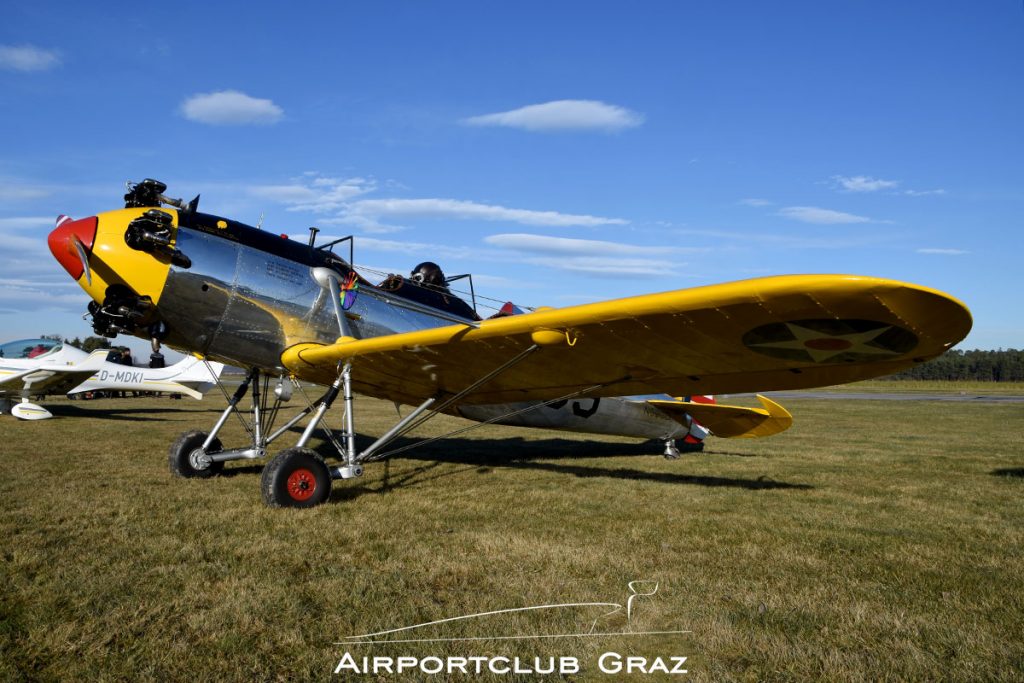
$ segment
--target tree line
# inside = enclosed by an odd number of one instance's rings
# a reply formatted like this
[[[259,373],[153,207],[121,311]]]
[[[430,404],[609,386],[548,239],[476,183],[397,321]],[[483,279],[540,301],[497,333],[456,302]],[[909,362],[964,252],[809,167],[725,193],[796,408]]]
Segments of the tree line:
[[[108,338],[97,336],[88,336],[83,340],[76,336],[74,339],[69,339],[59,334],[43,334],[39,338],[52,340],[68,344],[89,353],[98,349],[111,349],[112,345]]]
[[[886,379],[907,380],[987,381],[996,382],[1017,382],[1024,381],[1024,350],[1009,349],[1003,350],[965,350],[952,349],[941,356],[890,376]]]

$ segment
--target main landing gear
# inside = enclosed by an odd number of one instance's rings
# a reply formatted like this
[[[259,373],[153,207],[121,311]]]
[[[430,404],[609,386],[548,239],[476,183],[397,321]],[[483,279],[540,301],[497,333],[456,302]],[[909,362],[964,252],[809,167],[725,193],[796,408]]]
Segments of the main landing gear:
[[[172,445],[170,449],[168,462],[171,472],[177,476],[185,478],[208,478],[220,473],[223,468],[223,461],[212,461],[209,454],[222,452],[222,446],[220,440],[216,438],[210,439],[207,433],[200,431],[189,431],[180,435]],[[203,447],[209,439],[209,446],[205,450]]]
[[[336,380],[316,402],[307,402],[307,406],[271,433],[281,406],[291,398],[293,388],[297,387],[305,395],[298,383],[284,378],[272,378],[254,367],[231,397],[217,380],[229,403],[210,432],[194,431],[185,432],[171,445],[168,461],[172,474],[186,478],[208,478],[220,472],[225,462],[232,460],[265,458],[267,447],[308,416],[312,415],[295,445],[276,454],[264,468],[260,487],[264,502],[273,507],[311,508],[329,499],[333,480],[354,478],[363,475],[363,464],[380,460],[413,446],[384,451],[385,446],[442,412],[497,376],[526,359],[541,347],[535,344],[527,348],[497,368],[458,392],[441,399],[434,397],[428,398],[360,453],[356,451],[351,362],[340,363]],[[340,441],[331,430],[325,427],[321,430],[341,458],[341,465],[329,466],[319,454],[306,446],[339,394],[343,397],[345,422]],[[218,435],[233,412],[238,417],[251,438],[249,448],[224,449]],[[548,404],[584,395],[606,385],[596,385],[552,400]],[[239,405],[251,388],[251,420],[244,417]],[[509,416],[542,407],[545,403],[537,403],[530,407],[513,412]],[[502,419],[496,419],[454,432],[459,433]],[[277,383],[271,390],[272,379]]]
[[[324,394],[278,428],[271,432],[282,405],[289,400],[297,383],[279,377],[271,391],[271,378],[254,367],[230,398],[218,379],[218,383],[228,400],[228,405],[210,432],[191,431],[181,434],[170,448],[168,462],[171,473],[182,478],[208,478],[220,473],[226,461],[265,458],[268,446],[308,416],[312,416],[294,447],[285,449],[273,457],[265,467],[261,479],[261,491],[264,502],[273,507],[311,508],[329,499],[333,480],[354,478],[363,475],[363,463],[387,456],[376,454],[384,446],[435,414],[421,415],[437,400],[431,397],[360,454],[356,451],[351,374],[351,364],[341,365],[337,378]],[[343,464],[331,467],[307,444],[340,393],[343,397],[345,408],[345,428],[340,442],[330,429],[324,428],[323,433],[340,455]],[[251,439],[249,448],[224,449],[218,435],[233,412],[238,417]],[[250,419],[243,416],[240,404],[250,389],[252,393]]]
[[[273,507],[311,507],[326,501],[330,495],[332,479],[356,477],[362,475],[362,467],[355,462],[350,368],[346,365],[337,379],[321,398],[306,407],[276,430],[271,432],[282,405],[292,398],[293,382],[279,377],[272,391],[270,386],[272,378],[254,367],[228,400],[228,405],[210,432],[192,431],[182,433],[170,448],[168,462],[171,473],[182,478],[209,478],[221,472],[225,462],[232,460],[265,458],[268,446],[309,415],[313,416],[294,447],[286,449],[275,455],[263,470],[261,489],[264,501]],[[340,444],[330,430],[324,429],[325,434],[338,450],[344,462],[340,467],[330,468],[319,455],[305,446],[342,389],[345,397],[347,430],[344,434],[347,444]],[[238,417],[251,438],[251,444],[248,448],[224,449],[218,435],[233,412]],[[243,416],[240,404],[249,391],[253,394],[249,420]]]

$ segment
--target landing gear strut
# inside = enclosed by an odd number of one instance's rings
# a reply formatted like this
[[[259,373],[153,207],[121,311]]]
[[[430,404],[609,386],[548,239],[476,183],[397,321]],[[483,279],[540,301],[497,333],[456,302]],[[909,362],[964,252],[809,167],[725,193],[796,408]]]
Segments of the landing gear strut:
[[[674,439],[670,438],[664,440],[665,448],[662,456],[667,459],[679,459],[683,454],[696,453],[701,453],[704,449],[704,445],[703,441],[688,441],[684,439],[677,441]]]
[[[203,450],[203,444],[210,438],[207,433],[200,431],[189,431],[180,435],[170,448],[168,462],[171,473],[178,477],[185,478],[209,478],[219,473],[223,468],[223,461],[213,461],[210,456],[222,450],[221,442],[215,438],[210,441],[209,450]]]
[[[348,478],[362,475],[362,466],[356,463],[353,428],[350,368],[346,365],[334,383],[319,400],[310,404],[274,431],[270,432],[282,405],[292,397],[293,383],[284,378],[278,378],[275,388],[269,387],[272,378],[254,367],[228,400],[228,405],[210,432],[191,431],[181,434],[170,449],[168,461],[170,470],[175,476],[187,478],[208,478],[222,471],[224,463],[231,460],[264,458],[267,454],[267,447],[308,415],[312,417],[293,448],[285,449],[269,462],[262,475],[261,490],[266,504],[277,507],[311,507],[326,501],[330,494],[332,478]],[[330,469],[319,455],[305,447],[343,387],[347,417],[346,447],[339,443],[328,429],[323,430],[345,461],[344,466]],[[238,417],[252,440],[248,448],[224,449],[218,435],[233,412]],[[251,421],[245,419],[239,406],[250,390],[252,396]]]
[[[261,494],[266,504],[275,507],[311,508],[329,499],[333,480],[354,478],[363,475],[363,464],[381,460],[413,446],[405,446],[385,452],[384,447],[458,402],[478,388],[535,353],[540,347],[535,344],[525,349],[494,370],[444,400],[434,397],[427,399],[361,452],[356,450],[351,361],[339,364],[337,377],[321,398],[306,407],[269,435],[282,404],[291,398],[293,385],[301,389],[297,382],[279,378],[274,389],[270,389],[270,377],[254,367],[230,398],[218,379],[218,384],[228,400],[228,405],[210,432],[191,431],[182,434],[172,447],[169,456],[171,473],[183,477],[209,477],[218,472],[228,460],[264,458],[267,454],[267,446],[308,416],[312,416],[294,447],[281,451],[266,466],[261,477]],[[324,416],[339,395],[343,397],[345,408],[345,426],[340,440],[326,427],[322,431],[341,457],[342,464],[332,467],[306,445],[314,433],[322,424]],[[224,450],[217,436],[233,412],[251,437],[251,447]],[[251,423],[242,416],[239,405],[251,388],[252,395]],[[596,385],[552,401],[578,397],[606,385]],[[546,405],[539,403],[529,408],[517,410],[512,415]],[[464,428],[452,433],[460,433],[470,428]]]

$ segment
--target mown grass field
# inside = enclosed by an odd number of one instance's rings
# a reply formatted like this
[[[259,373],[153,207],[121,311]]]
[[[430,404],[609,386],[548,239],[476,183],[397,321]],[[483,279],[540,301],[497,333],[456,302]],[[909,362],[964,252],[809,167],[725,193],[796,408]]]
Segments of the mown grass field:
[[[971,380],[954,381],[936,380],[893,380],[879,379],[859,382],[853,385],[839,385],[816,390],[842,393],[851,391],[862,392],[925,393],[942,393],[999,396],[1024,394],[1024,382],[986,382]]]
[[[575,656],[584,670],[572,680],[621,680],[596,670],[600,653],[689,656],[688,674],[675,680],[1021,680],[1024,676],[1024,404],[788,399],[797,421],[789,432],[764,440],[711,440],[705,454],[664,461],[656,444],[491,426],[403,454],[386,464],[370,465],[362,480],[338,482],[330,503],[310,511],[268,509],[260,502],[258,465],[231,463],[225,476],[206,481],[172,479],[167,470],[167,446],[180,431],[212,426],[222,403],[212,394],[204,402],[137,399],[85,402],[49,401],[58,419],[30,424],[0,416],[0,586],[0,680],[423,680],[425,676],[331,676],[341,656]],[[625,602],[632,580],[657,582],[657,595],[637,600],[632,620],[581,610],[535,612],[432,627],[422,638],[577,633],[598,621],[603,632],[685,630],[691,634],[339,646],[347,636],[502,608],[575,602]],[[379,435],[395,416],[390,404],[361,399],[357,416],[364,434]],[[531,675],[471,676],[455,673],[450,680],[551,680]],[[426,432],[439,433],[463,422],[443,417]],[[225,444],[240,443],[242,431],[233,419]]]

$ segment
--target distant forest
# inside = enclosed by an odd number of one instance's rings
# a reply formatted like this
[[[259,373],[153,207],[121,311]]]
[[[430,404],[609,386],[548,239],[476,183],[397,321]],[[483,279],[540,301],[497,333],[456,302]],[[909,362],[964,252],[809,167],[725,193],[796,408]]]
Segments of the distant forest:
[[[890,376],[886,379],[907,380],[945,380],[960,381],[964,380],[1001,382],[1024,381],[1024,350],[1007,349],[994,351],[978,350],[963,351],[954,349],[937,358]]]

